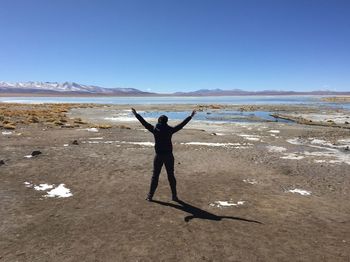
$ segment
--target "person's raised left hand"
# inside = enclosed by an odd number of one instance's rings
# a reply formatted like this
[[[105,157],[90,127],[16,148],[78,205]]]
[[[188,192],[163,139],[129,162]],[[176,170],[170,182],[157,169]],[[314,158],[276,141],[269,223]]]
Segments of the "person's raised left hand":
[[[136,110],[133,108],[131,108],[132,113],[135,115],[137,114]]]

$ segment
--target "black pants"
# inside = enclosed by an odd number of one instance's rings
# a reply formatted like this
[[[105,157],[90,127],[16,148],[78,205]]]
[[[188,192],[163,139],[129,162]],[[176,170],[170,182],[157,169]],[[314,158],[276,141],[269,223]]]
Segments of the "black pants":
[[[169,154],[156,154],[154,158],[153,173],[153,177],[152,175],[150,190],[148,196],[152,198],[154,194],[158,185],[159,176],[163,165],[164,163],[167,173],[168,179],[172,193],[172,196],[175,197],[177,196],[176,187],[176,180],[174,174],[174,157],[172,153],[167,153]]]

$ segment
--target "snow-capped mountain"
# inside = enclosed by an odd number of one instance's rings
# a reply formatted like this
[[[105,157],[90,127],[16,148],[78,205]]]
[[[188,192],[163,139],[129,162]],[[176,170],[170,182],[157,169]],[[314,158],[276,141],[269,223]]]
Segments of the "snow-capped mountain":
[[[182,92],[178,92],[170,94],[162,94],[145,92],[132,88],[107,88],[91,85],[85,85],[72,82],[66,82],[62,83],[54,82],[14,82],[16,83],[0,81],[0,93],[13,95],[20,94],[34,94],[71,95],[100,95],[123,96],[199,96],[239,96],[262,95],[271,95],[275,96],[282,95],[350,95],[350,91],[338,92],[325,90],[305,92],[297,91],[266,90],[260,91],[247,91],[239,89],[224,90],[220,89],[201,89],[196,91]]]
[[[13,83],[0,81],[0,93],[40,93],[77,94],[93,94],[128,95],[149,94],[151,93],[141,91],[137,89],[131,88],[105,88],[97,86],[91,85],[86,85],[80,84],[73,82],[66,82],[62,83],[54,82],[32,82],[34,81],[26,82],[17,82]]]

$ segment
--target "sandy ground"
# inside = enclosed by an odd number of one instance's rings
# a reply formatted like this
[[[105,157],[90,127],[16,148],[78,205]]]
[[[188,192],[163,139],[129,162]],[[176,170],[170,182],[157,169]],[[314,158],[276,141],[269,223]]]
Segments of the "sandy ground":
[[[210,123],[193,121],[173,137],[176,174],[180,204],[172,201],[164,169],[153,202],[144,201],[149,188],[154,151],[152,145],[153,137],[136,122],[124,123],[113,123],[112,129],[100,129],[47,127],[40,123],[19,127],[14,130],[0,130],[0,159],[5,161],[0,167],[0,218],[0,261],[350,261],[350,153],[347,149],[350,144],[349,129],[277,123]],[[79,117],[87,121],[105,122],[90,109],[72,110],[70,117]],[[47,197],[58,187],[67,189],[62,195]],[[43,153],[30,158],[25,158],[36,149]],[[153,106],[143,107],[148,110],[155,110]],[[79,145],[71,144],[76,139]]]

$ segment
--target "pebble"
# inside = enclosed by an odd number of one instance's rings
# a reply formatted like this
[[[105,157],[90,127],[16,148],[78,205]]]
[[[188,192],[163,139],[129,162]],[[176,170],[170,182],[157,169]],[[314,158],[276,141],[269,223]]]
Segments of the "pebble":
[[[34,150],[31,154],[32,156],[36,156],[42,154],[42,152],[37,150],[35,152]]]

